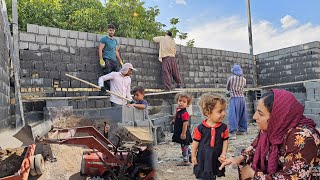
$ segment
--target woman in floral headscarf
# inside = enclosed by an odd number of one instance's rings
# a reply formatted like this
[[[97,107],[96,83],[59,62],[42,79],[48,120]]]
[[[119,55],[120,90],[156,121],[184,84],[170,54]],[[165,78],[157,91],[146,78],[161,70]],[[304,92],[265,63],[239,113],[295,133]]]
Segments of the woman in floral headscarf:
[[[242,166],[240,170],[241,179],[254,179],[259,180],[265,179],[269,180],[273,179],[290,180],[305,179],[320,180],[320,134],[315,127],[316,125],[313,120],[306,118],[303,114],[304,108],[295,98],[290,92],[283,90],[274,90],[264,94],[258,103],[257,110],[253,117],[255,119],[260,130],[259,134],[253,142],[250,147],[242,151],[240,156],[230,159],[225,160],[222,166],[229,165],[233,165],[237,164]]]

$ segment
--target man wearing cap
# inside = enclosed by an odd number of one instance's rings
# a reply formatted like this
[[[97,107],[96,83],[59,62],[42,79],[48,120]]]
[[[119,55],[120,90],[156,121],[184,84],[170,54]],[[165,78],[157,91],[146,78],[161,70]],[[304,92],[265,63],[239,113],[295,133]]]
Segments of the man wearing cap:
[[[160,44],[159,53],[159,61],[162,62],[162,77],[164,85],[166,90],[170,91],[171,89],[171,81],[172,77],[177,84],[177,88],[181,88],[181,80],[180,75],[175,57],[176,53],[176,45],[172,37],[172,32],[168,31],[165,36],[153,37],[153,41]]]
[[[119,53],[119,48],[118,43],[114,36],[115,32],[115,27],[112,23],[108,25],[108,31],[107,29],[108,34],[107,36],[103,36],[100,40],[99,53],[99,61],[100,65],[103,69],[103,71],[104,75],[108,74],[114,71],[119,71],[120,67],[120,65],[123,65],[123,63]],[[107,80],[105,84],[107,89],[109,89],[110,88],[110,84]]]
[[[135,67],[134,69],[131,63],[125,63],[122,67],[122,69],[118,72],[112,72],[106,75],[101,76],[98,81],[98,84],[101,89],[101,90],[105,92],[106,88],[104,86],[104,82],[108,80],[110,80],[110,91],[123,97],[125,97],[129,99],[132,99],[131,92],[131,80],[132,70],[136,71]],[[127,101],[114,95],[110,94],[110,99],[112,108],[113,107],[117,107],[128,104],[127,103]]]

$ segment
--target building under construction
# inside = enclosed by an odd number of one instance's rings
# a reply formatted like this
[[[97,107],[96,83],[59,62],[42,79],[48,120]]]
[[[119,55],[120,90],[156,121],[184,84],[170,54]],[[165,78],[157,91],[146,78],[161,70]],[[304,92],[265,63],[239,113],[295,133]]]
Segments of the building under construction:
[[[162,92],[161,65],[158,59],[158,46],[154,43],[146,40],[126,38],[117,38],[122,58],[139,70],[132,75],[132,87],[139,86],[145,87],[148,93],[146,99],[149,103],[149,119],[146,119],[142,111],[127,107],[111,108],[108,96],[99,96],[100,90],[76,79],[70,78],[66,73],[96,85],[98,79],[103,73],[98,61],[98,51],[99,41],[102,35],[41,26],[34,24],[27,24],[27,32],[18,32],[18,46],[11,43],[11,34],[6,15],[1,4],[0,67],[0,134],[6,134],[4,139],[11,139],[6,133],[16,130],[26,124],[34,125],[32,130],[37,130],[35,124],[49,121],[63,126],[69,123],[68,128],[73,126],[94,125],[102,129],[104,121],[111,125],[119,123],[130,126],[151,127],[155,143],[164,141],[165,131],[170,131],[170,122],[176,106],[174,100],[175,93],[184,91],[190,93],[196,98],[204,92],[215,92],[224,93],[232,65],[240,63],[247,81],[246,95],[247,109],[250,121],[255,110],[255,104],[263,92],[272,88],[286,89],[292,92],[305,107],[305,115],[313,119],[320,126],[320,56],[320,42],[317,41],[255,55],[255,63],[249,54],[224,50],[177,46],[177,59],[182,79],[186,88],[170,92]],[[191,115],[191,121],[193,125],[200,123],[203,118],[196,102],[188,110]],[[17,146],[13,140],[5,141],[1,136],[0,147],[4,148]],[[129,130],[133,137],[146,137]],[[17,59],[13,58],[13,49],[18,49]],[[257,87],[253,84],[255,77],[257,81]]]

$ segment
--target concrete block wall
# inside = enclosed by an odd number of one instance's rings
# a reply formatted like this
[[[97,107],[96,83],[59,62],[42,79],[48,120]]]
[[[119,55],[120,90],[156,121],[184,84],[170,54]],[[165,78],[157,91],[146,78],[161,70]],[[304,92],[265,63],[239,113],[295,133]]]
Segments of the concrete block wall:
[[[102,71],[98,63],[98,51],[99,41],[102,35],[83,32],[73,31],[27,24],[27,32],[20,32],[20,39],[19,43],[21,66],[21,86],[24,88],[41,88],[41,92],[48,96],[69,96],[98,95],[100,92],[94,91],[69,90],[71,88],[88,88],[89,86],[67,77],[63,74],[69,73],[92,83],[97,84],[98,77],[102,75]],[[225,87],[227,78],[230,74],[231,66],[235,63],[241,63],[247,78],[248,87],[252,87],[252,63],[249,59],[249,55],[244,53],[240,53],[218,50],[186,47],[177,45],[177,59],[183,82],[189,87]],[[120,46],[120,53],[125,62],[131,62],[139,71],[134,73],[132,77],[132,87],[138,86],[143,86],[146,88],[163,88],[161,73],[161,64],[158,60],[158,45],[152,42],[146,40],[125,38],[116,38]]]
[[[266,85],[270,85],[280,83],[284,83],[314,79],[320,78],[320,42],[318,41],[308,43],[277,50],[256,55],[257,63],[258,84],[262,86]],[[297,85],[292,85],[287,87],[292,91],[299,92],[303,92],[304,90],[302,83]]]
[[[227,79],[231,74],[231,67],[235,64],[241,64],[247,81],[248,87],[253,87],[253,73],[252,62],[250,58],[249,54],[226,51],[211,49],[197,48],[193,48],[181,46],[177,46],[177,58],[182,78],[187,87],[196,88],[225,88],[226,86]]]
[[[316,122],[319,127],[320,123],[320,82],[306,82],[308,83],[304,83],[304,85],[306,89],[306,93],[307,99],[305,102],[305,108],[304,113],[307,117],[312,119]]]
[[[10,110],[10,82],[9,61],[9,43],[7,39],[7,32],[5,29],[5,23],[3,11],[3,5],[1,0],[0,5],[0,14],[1,12],[0,19],[0,131],[9,128],[12,123],[13,123],[12,120]]]

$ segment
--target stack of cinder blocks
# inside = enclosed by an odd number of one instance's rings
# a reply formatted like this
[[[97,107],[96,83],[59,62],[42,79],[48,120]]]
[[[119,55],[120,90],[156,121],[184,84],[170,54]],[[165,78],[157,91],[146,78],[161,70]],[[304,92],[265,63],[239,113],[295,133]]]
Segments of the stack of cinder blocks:
[[[306,116],[312,119],[316,122],[319,127],[320,123],[320,82],[306,82],[308,83],[304,83],[305,89],[306,87],[307,97],[307,101],[305,101],[305,110],[304,112]]]

